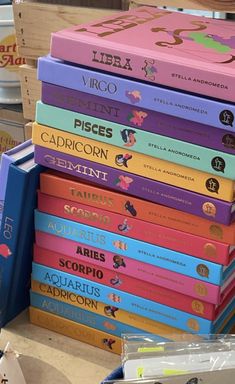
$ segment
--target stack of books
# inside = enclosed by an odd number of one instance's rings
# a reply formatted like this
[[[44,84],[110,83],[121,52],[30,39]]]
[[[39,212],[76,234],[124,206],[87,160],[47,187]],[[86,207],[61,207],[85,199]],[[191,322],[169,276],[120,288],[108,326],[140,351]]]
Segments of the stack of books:
[[[93,23],[81,25],[52,34],[51,55],[39,59],[38,76],[42,83],[42,100],[37,103],[36,121],[33,125],[33,139],[36,162],[49,168],[48,172],[41,174],[40,190],[38,194],[38,209],[35,214],[36,243],[34,249],[30,314],[32,322],[112,351],[120,353],[121,333],[139,333],[146,331],[157,334],[160,340],[177,340],[185,336],[194,338],[207,337],[212,333],[228,332],[234,324],[235,300],[234,258],[235,230],[234,218],[235,140],[233,123],[235,110],[234,99],[235,72],[234,59],[235,51],[232,41],[234,26],[232,22],[208,19],[149,7],[140,7]]]

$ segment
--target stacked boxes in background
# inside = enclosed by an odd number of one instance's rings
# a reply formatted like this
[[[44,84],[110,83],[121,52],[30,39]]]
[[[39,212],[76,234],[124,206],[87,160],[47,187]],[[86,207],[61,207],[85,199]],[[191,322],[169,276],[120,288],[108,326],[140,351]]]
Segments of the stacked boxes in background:
[[[1,158],[1,154],[6,151],[12,148],[28,139],[26,130],[25,129],[25,125],[28,121],[23,118],[22,109],[22,104],[0,104],[0,160]]]
[[[141,7],[96,23],[79,26],[52,35],[51,54],[57,58],[47,57],[39,58],[38,76],[42,83],[42,101],[38,102],[33,132],[36,162],[53,169],[41,175],[41,189],[38,193],[38,209],[35,214],[36,240],[33,265],[30,315],[32,322],[68,334],[68,322],[74,330],[72,336],[119,353],[121,333],[150,331],[159,335],[159,339],[179,339],[185,332],[194,337],[204,334],[228,332],[234,324],[234,250],[235,236],[234,211],[234,131],[233,122],[235,109],[233,86],[234,73],[233,48],[229,45],[234,24],[164,11],[148,7]],[[140,49],[149,42],[149,49]],[[156,49],[155,59],[150,49]]]
[[[68,27],[100,18],[122,9],[128,9],[128,4],[126,0],[92,0],[76,0],[76,3],[72,0],[28,0],[27,2],[21,1],[17,1],[13,2],[13,8],[16,31],[17,47],[19,54],[26,60],[25,64],[20,66],[19,76],[20,76],[23,110],[24,118],[35,121],[35,109],[36,101],[41,98],[41,85],[37,78],[37,63],[38,57],[45,55],[50,51],[50,34],[55,31],[63,29]]]

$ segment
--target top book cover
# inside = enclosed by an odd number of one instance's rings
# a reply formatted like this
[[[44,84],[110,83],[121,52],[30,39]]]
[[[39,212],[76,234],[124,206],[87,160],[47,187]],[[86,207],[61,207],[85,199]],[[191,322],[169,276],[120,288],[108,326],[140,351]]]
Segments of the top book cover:
[[[164,10],[153,7],[143,6],[134,9],[113,14],[98,21],[82,24],[52,33],[51,38],[51,56],[74,63],[149,82],[224,100],[231,102],[235,102],[235,22],[190,15],[178,12]],[[98,87],[98,83],[93,84]]]

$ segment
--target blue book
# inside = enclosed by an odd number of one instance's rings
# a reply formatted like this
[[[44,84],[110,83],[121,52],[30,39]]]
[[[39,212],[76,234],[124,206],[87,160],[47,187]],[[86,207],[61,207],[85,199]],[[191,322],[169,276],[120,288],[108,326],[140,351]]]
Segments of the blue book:
[[[10,164],[15,162],[18,160],[26,158],[31,153],[33,157],[34,147],[34,145],[33,145],[31,140],[28,140],[24,142],[5,152],[1,154],[0,173],[0,229],[1,227],[1,223],[4,205],[4,204],[8,174]]]
[[[143,334],[143,330],[134,327],[118,321],[114,319],[107,319],[107,317],[101,315],[93,312],[85,310],[64,302],[61,302],[55,299],[47,297],[31,291],[30,294],[30,305],[39,309],[56,315],[76,322],[80,324],[94,328],[104,332],[107,332],[118,337],[120,337],[125,333]],[[160,336],[156,336],[158,342],[170,341],[168,339]]]
[[[81,242],[88,245],[97,247],[103,250],[119,254],[166,269],[204,281],[217,285],[223,285],[226,280],[235,272],[235,259],[227,266],[225,266],[195,257],[166,248],[127,237],[111,232],[62,218],[35,210],[35,229],[44,232],[71,240]],[[201,269],[206,272],[201,273]]]
[[[235,301],[230,304],[220,315],[214,322],[162,304],[157,303],[123,291],[98,283],[70,274],[33,262],[32,275],[32,279],[42,283],[51,285],[58,288],[62,288],[70,292],[81,295],[85,297],[97,300],[108,305],[115,305],[115,307],[137,314],[182,330],[188,332],[203,335],[207,338],[209,334],[216,333],[227,323],[232,315],[234,320],[235,306]]]
[[[5,202],[0,233],[0,327],[4,326],[6,323],[12,319],[29,304],[29,299],[30,277],[32,262],[32,253],[34,237],[34,210],[36,206],[36,191],[39,185],[39,175],[44,168],[34,162],[33,154],[29,154],[26,158],[17,161],[9,166],[8,178],[6,190]]]

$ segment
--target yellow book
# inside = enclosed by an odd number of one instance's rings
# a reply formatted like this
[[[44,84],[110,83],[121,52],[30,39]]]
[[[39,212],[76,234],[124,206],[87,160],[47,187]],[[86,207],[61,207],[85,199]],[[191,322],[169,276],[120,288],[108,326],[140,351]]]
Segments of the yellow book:
[[[121,338],[111,335],[105,332],[100,331],[64,318],[38,309],[31,306],[29,309],[29,314],[30,322],[36,325],[67,336],[80,341],[94,346],[113,353],[117,354],[121,354],[122,347],[122,343]]]
[[[113,307],[89,298],[84,297],[68,291],[33,280],[32,279],[31,286],[32,291],[57,300],[95,313],[131,326],[142,330],[145,332],[156,334],[162,337],[166,337],[173,341],[179,341],[187,339],[189,341],[201,340],[200,336],[191,334],[184,331],[153,320],[142,316]]]
[[[188,190],[230,202],[234,200],[234,181],[229,179],[224,178],[166,161],[142,154],[125,150],[106,143],[105,144],[97,141],[56,129],[35,123],[33,125],[32,139],[34,144],[87,160],[118,169],[122,172],[127,172],[165,183]],[[216,190],[210,186],[212,182],[217,185]]]

